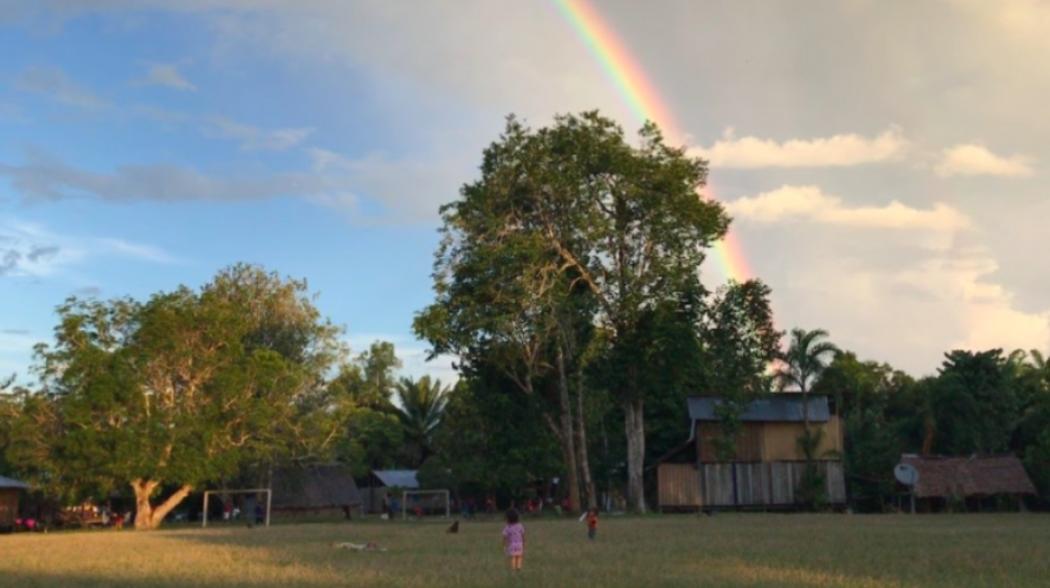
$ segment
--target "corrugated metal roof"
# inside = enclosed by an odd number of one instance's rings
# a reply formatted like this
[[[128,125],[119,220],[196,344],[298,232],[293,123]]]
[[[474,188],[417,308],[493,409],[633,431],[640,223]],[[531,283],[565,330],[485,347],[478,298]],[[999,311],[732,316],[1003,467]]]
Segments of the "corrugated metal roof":
[[[0,488],[8,488],[25,489],[29,489],[29,485],[17,480],[8,477],[0,476]]]
[[[382,482],[384,486],[411,489],[418,489],[417,470],[373,470],[373,474]]]
[[[916,497],[987,496],[1002,494],[1035,494],[1036,490],[1019,459],[1012,455],[957,457],[923,456],[906,454],[901,457],[901,463],[912,465],[920,473],[914,489]]]
[[[801,422],[803,418],[803,404],[801,395],[792,393],[781,393],[752,401],[741,417],[742,421],[749,422]],[[695,421],[717,421],[719,418],[714,408],[723,401],[719,397],[689,397],[688,402],[689,417]],[[826,422],[831,416],[827,396],[810,396],[808,402],[810,422]]]

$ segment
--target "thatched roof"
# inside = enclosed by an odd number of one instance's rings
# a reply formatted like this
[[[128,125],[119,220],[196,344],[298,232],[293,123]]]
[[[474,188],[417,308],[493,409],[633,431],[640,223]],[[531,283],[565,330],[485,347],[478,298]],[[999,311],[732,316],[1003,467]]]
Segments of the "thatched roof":
[[[912,465],[919,472],[918,481],[914,490],[917,498],[934,497],[947,497],[988,496],[1000,494],[1035,494],[1036,490],[1019,459],[1012,455],[957,457],[924,456],[906,454],[901,457],[901,463]]]
[[[318,509],[360,505],[362,501],[350,469],[342,464],[326,464],[304,467],[285,468],[274,472],[271,483],[272,495],[272,507],[276,509]]]

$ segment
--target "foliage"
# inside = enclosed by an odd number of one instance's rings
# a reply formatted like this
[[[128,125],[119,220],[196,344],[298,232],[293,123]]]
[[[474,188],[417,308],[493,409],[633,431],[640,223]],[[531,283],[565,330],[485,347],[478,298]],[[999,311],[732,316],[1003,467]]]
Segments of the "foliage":
[[[1013,429],[1020,417],[1020,408],[1015,386],[1011,385],[1012,369],[999,348],[982,352],[974,352],[957,350],[946,354],[931,400],[935,413],[936,439],[934,446],[936,452],[951,455],[986,454],[1003,452],[1008,449]]]
[[[451,489],[472,494],[495,492],[507,496],[515,496],[533,482],[550,478],[559,474],[561,467],[558,445],[543,425],[539,407],[534,399],[508,391],[509,383],[499,370],[486,366],[478,366],[469,377],[463,380],[450,392],[441,427],[435,436],[437,462],[449,470],[452,483],[448,485]]]
[[[434,453],[434,436],[439,426],[448,401],[448,389],[443,387],[440,380],[431,380],[429,376],[423,376],[417,380],[402,378],[397,385],[397,395],[399,403],[397,415],[403,428],[405,439],[411,445],[412,466],[418,466]]]
[[[716,454],[728,461],[735,452],[737,438],[742,426],[741,417],[749,402],[771,391],[773,382],[768,368],[780,355],[779,343],[782,333],[775,329],[769,297],[771,293],[769,287],[756,279],[741,283],[732,282],[721,290],[707,303],[700,326],[700,336],[703,342],[703,363],[705,367],[702,388],[705,394],[719,397],[723,401],[716,407],[721,433],[715,440]]]
[[[69,494],[102,494],[129,483],[136,492],[139,512],[135,526],[153,528],[194,487],[236,474],[241,467],[255,462],[289,458],[324,438],[301,410],[322,387],[324,373],[339,355],[338,330],[322,319],[306,294],[306,283],[282,278],[252,266],[237,265],[222,271],[197,293],[186,288],[155,295],[145,302],[122,299],[106,302],[71,299],[59,307],[54,345],[40,345],[37,351],[44,388],[42,393],[25,397],[14,454],[20,465],[48,486],[69,488]],[[177,485],[178,491],[156,508],[148,500],[165,485]]]
[[[628,362],[606,362],[619,371],[614,392],[624,406],[629,488],[635,509],[645,510],[641,475],[645,456],[644,413],[645,400],[638,362],[650,353],[650,340],[639,335],[647,319],[658,307],[698,288],[703,249],[724,234],[729,220],[718,205],[696,197],[706,178],[706,164],[666,145],[655,125],[648,124],[639,132],[640,146],[628,146],[618,125],[595,112],[557,117],[553,126],[533,131],[511,117],[501,138],[484,152],[481,179],[462,188],[461,199],[443,208],[445,239],[437,254],[435,289],[439,300],[417,318],[417,331],[433,343],[436,350],[510,351],[502,363],[525,367],[523,378],[532,378],[556,301],[579,284],[595,299],[592,320],[606,334],[610,351]]]

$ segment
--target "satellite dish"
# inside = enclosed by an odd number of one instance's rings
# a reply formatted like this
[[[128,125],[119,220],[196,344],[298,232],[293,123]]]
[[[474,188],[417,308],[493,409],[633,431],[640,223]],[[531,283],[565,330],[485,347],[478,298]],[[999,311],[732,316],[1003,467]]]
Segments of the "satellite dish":
[[[904,463],[900,463],[894,467],[894,475],[898,482],[907,486],[913,486],[918,482],[919,476],[918,470],[912,465]]]

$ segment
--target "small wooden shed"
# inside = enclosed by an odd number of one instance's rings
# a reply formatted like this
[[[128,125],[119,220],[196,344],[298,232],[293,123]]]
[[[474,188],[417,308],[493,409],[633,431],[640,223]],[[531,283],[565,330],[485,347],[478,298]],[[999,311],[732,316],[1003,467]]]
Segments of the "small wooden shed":
[[[15,522],[19,515],[19,503],[21,494],[30,487],[27,484],[11,478],[0,476],[0,532],[8,532],[14,528]]]
[[[792,393],[780,393],[751,402],[741,416],[742,427],[734,442],[734,455],[728,460],[719,459],[715,442],[722,434],[717,408],[722,400],[716,397],[692,397],[687,400],[692,426],[690,440],[660,460],[657,467],[658,505],[664,510],[727,508],[786,508],[797,504],[795,493],[806,466],[805,459],[796,442],[804,431],[802,396]],[[841,458],[843,439],[840,418],[832,413],[826,396],[810,396],[807,403],[810,427],[823,433],[817,456],[816,467],[825,480],[825,492],[832,506],[845,504],[845,481]]]

